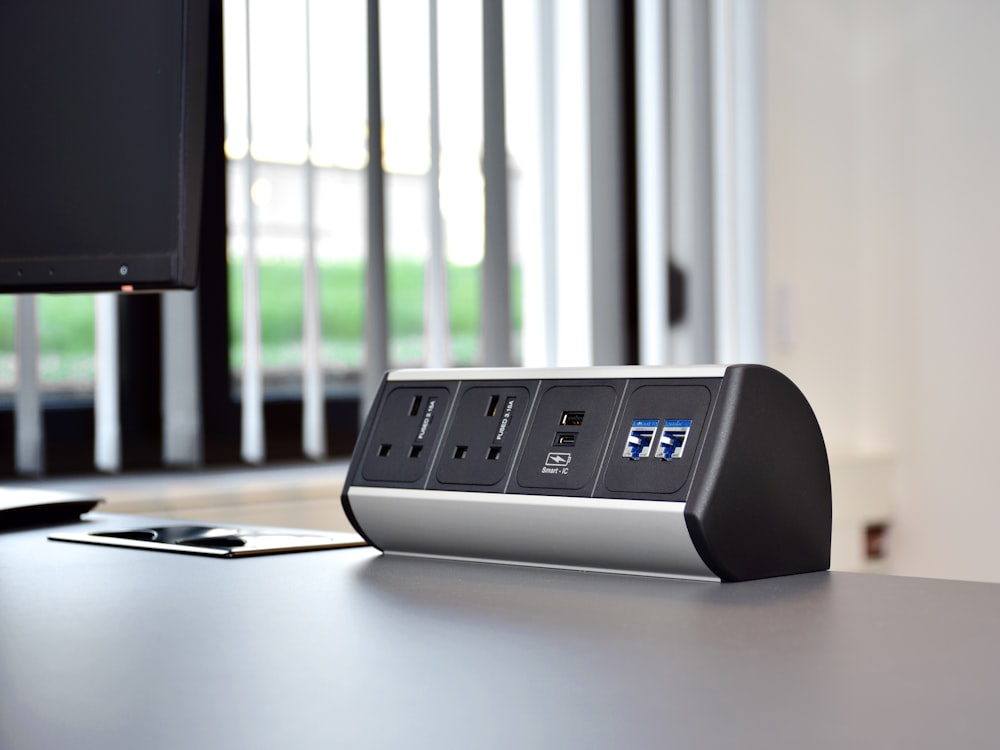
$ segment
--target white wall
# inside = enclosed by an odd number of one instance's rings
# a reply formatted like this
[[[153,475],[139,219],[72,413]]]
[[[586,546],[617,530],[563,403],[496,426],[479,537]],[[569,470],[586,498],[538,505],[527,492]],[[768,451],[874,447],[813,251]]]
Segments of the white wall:
[[[891,543],[892,571],[904,574],[1000,581],[1000,337],[995,331],[1000,315],[1000,4],[985,0],[768,0],[765,6],[766,164],[770,362],[796,380],[815,406],[833,455],[889,454],[892,458],[895,517]]]

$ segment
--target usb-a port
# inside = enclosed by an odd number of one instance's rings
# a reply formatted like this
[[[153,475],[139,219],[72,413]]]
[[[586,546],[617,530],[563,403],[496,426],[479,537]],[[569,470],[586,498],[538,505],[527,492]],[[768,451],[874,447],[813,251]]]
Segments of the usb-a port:
[[[585,413],[584,411],[564,411],[560,420],[560,424],[564,426],[578,426],[582,425],[584,419]]]

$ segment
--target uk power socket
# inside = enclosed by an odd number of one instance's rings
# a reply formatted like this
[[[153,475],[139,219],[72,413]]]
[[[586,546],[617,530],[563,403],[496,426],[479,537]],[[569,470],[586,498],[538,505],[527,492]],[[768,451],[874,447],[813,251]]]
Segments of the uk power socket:
[[[365,481],[388,482],[401,486],[418,486],[427,471],[436,448],[451,396],[448,386],[418,385],[414,387],[401,386],[383,391],[375,421],[371,446],[361,466],[361,475]]]
[[[483,491],[499,491],[507,475],[519,437],[525,423],[533,383],[512,383],[466,384],[459,393],[453,417],[448,428],[443,450],[429,485],[447,489],[453,487],[473,487]]]
[[[345,511],[357,530],[373,545],[388,553],[730,581],[828,569],[831,516],[829,467],[820,428],[804,396],[785,376],[765,366],[739,365],[686,368],[608,367],[569,369],[472,369],[399,371],[387,374],[356,447],[342,497]]]

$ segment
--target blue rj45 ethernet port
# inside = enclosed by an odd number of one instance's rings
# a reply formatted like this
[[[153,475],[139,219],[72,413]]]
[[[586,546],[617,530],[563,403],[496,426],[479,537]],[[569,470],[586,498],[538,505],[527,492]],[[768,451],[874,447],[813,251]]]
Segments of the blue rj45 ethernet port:
[[[687,438],[691,428],[692,420],[686,419],[669,419],[664,421],[663,429],[654,456],[664,460],[671,460],[681,458]]]
[[[660,420],[654,419],[635,419],[632,424],[622,456],[634,460],[650,456],[655,436],[660,424]]]

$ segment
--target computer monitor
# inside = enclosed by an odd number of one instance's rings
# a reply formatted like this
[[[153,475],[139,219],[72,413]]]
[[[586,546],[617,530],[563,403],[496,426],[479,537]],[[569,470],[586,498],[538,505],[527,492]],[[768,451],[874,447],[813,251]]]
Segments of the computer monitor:
[[[208,31],[208,3],[200,0],[4,0],[0,5],[0,292],[48,292],[192,288],[196,283],[205,126]]]

